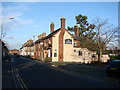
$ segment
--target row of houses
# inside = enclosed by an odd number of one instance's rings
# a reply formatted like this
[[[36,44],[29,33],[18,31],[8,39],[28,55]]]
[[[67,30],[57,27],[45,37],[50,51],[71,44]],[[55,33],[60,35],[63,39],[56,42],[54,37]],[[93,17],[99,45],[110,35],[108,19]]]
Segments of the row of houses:
[[[93,61],[97,61],[97,55],[95,51],[88,50],[87,48],[83,48],[80,46],[80,42],[78,38],[79,36],[79,30],[77,25],[74,26],[74,34],[71,34],[65,27],[65,18],[61,18],[60,20],[61,26],[56,30],[54,30],[54,23],[51,23],[50,26],[50,34],[48,35],[47,36],[45,32],[41,33],[43,34],[38,35],[38,39],[36,41],[30,40],[24,43],[20,49],[20,55],[25,56],[30,56],[32,58],[40,60],[49,60],[53,62],[72,62],[91,63]]]

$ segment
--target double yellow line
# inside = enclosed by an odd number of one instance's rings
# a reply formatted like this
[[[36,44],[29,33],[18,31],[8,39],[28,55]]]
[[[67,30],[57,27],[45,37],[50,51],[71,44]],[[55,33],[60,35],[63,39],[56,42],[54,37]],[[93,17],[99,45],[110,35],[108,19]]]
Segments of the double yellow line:
[[[12,69],[13,80],[14,80],[15,86],[16,88],[19,88],[16,83],[16,80],[18,81],[20,88],[25,89],[25,90],[28,90],[27,86],[25,84],[23,81],[18,72],[18,69],[17,68],[15,69],[15,67],[13,65],[11,65],[11,69]],[[15,79],[17,79],[15,80]]]
[[[21,86],[21,88],[28,90],[27,86],[25,84],[20,76],[18,72],[18,69],[16,67],[15,71],[15,75],[18,81],[20,86]]]

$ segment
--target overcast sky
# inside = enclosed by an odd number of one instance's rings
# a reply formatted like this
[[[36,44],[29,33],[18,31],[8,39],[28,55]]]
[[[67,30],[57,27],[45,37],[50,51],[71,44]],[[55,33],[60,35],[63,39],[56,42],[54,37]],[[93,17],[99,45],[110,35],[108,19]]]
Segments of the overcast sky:
[[[49,26],[52,21],[55,25],[55,29],[58,29],[60,26],[60,18],[62,17],[66,18],[66,27],[69,26],[74,26],[76,22],[75,20],[75,16],[79,14],[86,15],[88,18],[88,22],[93,23],[93,20],[97,18],[98,17],[105,19],[109,19],[109,22],[115,26],[119,25],[118,24],[118,3],[116,2],[73,2],[43,2],[4,2],[10,0],[6,0],[2,3],[2,7],[0,8],[0,12],[2,9],[2,13],[0,17],[1,18],[3,18],[3,22],[2,22],[4,33],[5,31],[6,35],[3,39],[7,44],[10,50],[14,48],[19,49],[22,45],[24,43],[29,39],[33,39],[33,35],[35,35],[37,40],[37,36],[42,33],[45,32],[46,32],[48,36],[50,30]],[[14,19],[9,19],[9,17],[14,17]],[[109,0],[111,1],[113,0]]]

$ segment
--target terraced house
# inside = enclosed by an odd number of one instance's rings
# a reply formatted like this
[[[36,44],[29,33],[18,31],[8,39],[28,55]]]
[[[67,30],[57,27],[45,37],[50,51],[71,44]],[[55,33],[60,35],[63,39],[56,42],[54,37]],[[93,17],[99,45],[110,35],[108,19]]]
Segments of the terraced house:
[[[34,58],[41,60],[51,60],[53,62],[59,62],[57,61],[64,62],[79,62],[84,63],[82,62],[89,63],[94,60],[94,61],[98,59],[96,57],[96,53],[95,51],[91,51],[86,48],[81,48],[80,45],[80,41],[78,40],[79,34],[78,26],[76,24],[74,27],[74,34],[69,33],[67,29],[65,27],[65,18],[61,18],[60,20],[61,26],[56,30],[54,30],[54,23],[51,23],[50,26],[50,34],[46,36],[46,33],[43,33],[38,36],[38,40],[34,42]]]
[[[20,49],[20,55],[25,56],[29,56],[33,58],[34,56],[34,45],[33,40],[29,40],[25,43],[24,43]]]

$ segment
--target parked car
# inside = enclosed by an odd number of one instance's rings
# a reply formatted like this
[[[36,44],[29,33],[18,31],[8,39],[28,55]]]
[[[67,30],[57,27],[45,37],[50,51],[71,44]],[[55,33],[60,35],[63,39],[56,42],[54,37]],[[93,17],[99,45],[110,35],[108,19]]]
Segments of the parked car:
[[[120,78],[120,60],[113,60],[111,61],[110,61],[106,69],[106,72],[107,76],[114,76],[112,75],[116,76],[119,76]]]
[[[11,60],[10,62],[13,63],[15,61]]]
[[[17,53],[16,57],[20,57],[19,53],[18,55]]]

